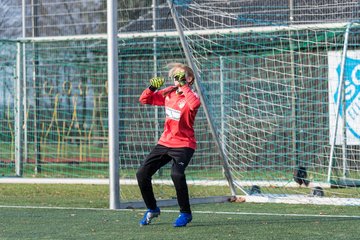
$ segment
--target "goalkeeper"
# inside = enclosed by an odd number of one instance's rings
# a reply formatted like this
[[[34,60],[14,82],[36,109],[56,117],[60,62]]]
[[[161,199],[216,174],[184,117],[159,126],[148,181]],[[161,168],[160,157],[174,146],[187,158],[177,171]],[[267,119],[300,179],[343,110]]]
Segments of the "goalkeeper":
[[[140,223],[141,226],[150,224],[151,220],[160,215],[160,210],[155,199],[152,186],[152,176],[162,167],[171,161],[171,177],[174,184],[180,209],[180,214],[173,224],[174,227],[185,227],[192,219],[188,189],[185,174],[185,170],[189,163],[193,155],[196,148],[196,141],[193,128],[195,117],[200,106],[200,100],[197,94],[190,88],[195,81],[193,70],[189,67],[180,63],[168,64],[170,68],[168,76],[174,81],[174,85],[160,90],[159,89],[164,83],[164,78],[156,77],[151,79],[149,88],[145,89],[142,93],[139,100],[143,104],[147,104],[161,106],[165,106],[166,117],[164,126],[164,130],[157,144],[145,159],[139,168],[136,174],[140,190],[145,203],[148,209]]]

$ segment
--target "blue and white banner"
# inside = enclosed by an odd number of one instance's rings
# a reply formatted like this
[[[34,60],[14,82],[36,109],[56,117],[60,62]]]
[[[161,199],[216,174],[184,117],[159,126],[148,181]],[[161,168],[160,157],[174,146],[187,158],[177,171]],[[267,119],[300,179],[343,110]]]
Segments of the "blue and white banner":
[[[345,104],[340,103],[340,109],[337,129],[336,140],[335,144],[340,145],[343,141],[343,118],[342,109],[345,105],[346,133],[346,142],[350,145],[356,145],[360,144],[360,51],[348,51],[347,54],[344,69],[344,74]],[[329,107],[330,139],[330,143],[332,143],[334,138],[336,118],[336,113],[338,106],[338,96],[339,96],[341,64],[342,52],[328,52],[328,62],[329,84]]]

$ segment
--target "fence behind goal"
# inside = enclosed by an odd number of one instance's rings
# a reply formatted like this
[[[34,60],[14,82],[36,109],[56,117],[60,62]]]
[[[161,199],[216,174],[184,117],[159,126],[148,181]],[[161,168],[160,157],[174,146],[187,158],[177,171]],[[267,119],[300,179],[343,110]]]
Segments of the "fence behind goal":
[[[22,149],[21,177],[45,178],[93,178],[104,179],[108,178],[108,163],[107,80],[106,76],[107,72],[106,39],[102,38],[95,39],[43,40],[38,42],[4,41],[3,62],[2,74],[4,82],[3,112],[6,117],[2,120],[2,137],[3,147],[0,170],[3,176],[16,176],[15,149]],[[155,75],[153,67],[157,66],[159,75],[167,76],[166,64],[176,61],[183,61],[183,54],[178,38],[158,37],[157,44],[159,57],[154,65],[153,38],[119,39],[119,116],[120,136],[119,140],[120,152],[120,174],[125,183],[135,184],[135,172],[146,155],[157,142],[163,128],[164,112],[162,108],[143,106],[138,101],[141,92],[148,87],[149,79]],[[199,148],[188,171],[188,180],[222,180],[222,165],[208,129],[204,114],[201,109],[198,116],[197,133]],[[22,113],[17,113],[16,106],[15,78],[23,79],[21,97],[25,102]],[[17,136],[14,125],[17,114],[23,116],[23,135]],[[170,181],[169,168],[165,168],[155,177],[168,185]],[[24,64],[17,65],[17,56],[24,56]],[[129,200],[132,196],[122,191],[122,197]],[[21,145],[17,147],[15,143],[18,137],[21,137]],[[169,79],[167,85],[174,84]],[[16,48],[20,42],[22,47]]]
[[[247,15],[241,2],[212,4],[208,1],[174,1],[173,6],[177,13],[194,61],[200,75],[201,91],[216,127],[215,137],[219,139],[239,194],[249,195],[249,201],[255,198],[271,200],[279,196],[292,196],[292,201],[298,203],[321,202],[321,198],[313,198],[314,189],[319,196],[325,193],[326,203],[334,204],[345,198],[345,204],[357,204],[360,194],[358,186],[359,178],[359,148],[357,142],[358,128],[352,123],[348,135],[356,137],[345,142],[339,134],[343,129],[340,116],[337,139],[333,144],[339,92],[340,72],[344,71],[344,85],[348,96],[352,93],[351,103],[348,98],[345,107],[349,109],[350,104],[357,101],[359,71],[353,74],[342,69],[357,69],[359,41],[359,27],[356,22],[349,28],[347,18],[342,22],[327,19],[323,12],[323,20],[302,18],[297,22],[289,23],[289,15],[283,13],[284,5],[269,6],[268,14],[263,14],[258,5],[247,6],[253,14]],[[1,115],[1,175],[6,176],[16,176],[16,150],[22,149],[21,171],[22,177],[92,178],[108,179],[107,65],[106,40],[103,36],[36,38],[9,41],[1,40]],[[122,183],[134,184],[136,169],[160,136],[164,119],[164,109],[140,105],[138,99],[153,75],[167,75],[166,64],[176,61],[185,62],[184,50],[170,20],[168,5],[164,2],[159,5],[158,22],[167,23],[160,33],[148,29],[146,33],[131,32],[141,26],[148,26],[152,19],[148,14],[121,27],[119,38],[119,75],[120,177]],[[196,119],[195,132],[199,145],[193,160],[186,171],[189,184],[226,185],[222,168],[223,164],[202,107]],[[159,184],[155,190],[161,199],[164,185],[171,184],[169,168],[165,167],[155,175],[154,181]],[[128,200],[140,200],[132,191],[121,191],[121,198]],[[23,136],[18,136],[15,125],[18,115],[22,117]],[[345,42],[347,47],[347,64],[341,69],[340,65]],[[20,79],[24,92],[16,92],[16,79]],[[25,99],[21,113],[17,112],[16,102]],[[307,174],[294,179],[294,172],[298,173],[304,168]],[[210,196],[206,189],[198,192],[197,196]],[[346,114],[355,119],[357,111]],[[347,28],[349,32],[347,41],[344,36]],[[310,193],[312,201],[304,199]],[[347,7],[342,14],[348,17]],[[167,81],[165,85],[171,85],[173,81]],[[20,145],[15,143],[20,138]],[[297,183],[305,180],[306,184]],[[121,35],[122,31],[130,33]]]

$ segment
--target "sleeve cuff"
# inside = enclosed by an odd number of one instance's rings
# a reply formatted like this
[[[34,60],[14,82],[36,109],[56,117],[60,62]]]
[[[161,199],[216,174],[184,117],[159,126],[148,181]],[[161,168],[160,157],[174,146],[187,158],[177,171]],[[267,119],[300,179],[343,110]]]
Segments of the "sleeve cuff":
[[[153,92],[154,92],[158,89],[157,88],[151,85],[150,84],[149,89]]]

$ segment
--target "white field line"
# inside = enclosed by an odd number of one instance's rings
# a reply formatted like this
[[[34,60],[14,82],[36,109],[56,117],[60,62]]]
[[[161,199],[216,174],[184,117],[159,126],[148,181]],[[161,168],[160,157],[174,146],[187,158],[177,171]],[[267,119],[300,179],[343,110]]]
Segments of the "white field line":
[[[213,211],[193,211],[194,214],[206,214],[229,215],[242,215],[265,216],[272,216],[295,217],[306,217],[329,218],[345,218],[360,219],[360,215],[328,215],[306,214],[298,214],[276,213],[262,213],[240,212],[233,212]],[[144,210],[126,209],[118,209],[114,210],[101,208],[81,208],[61,207],[57,207],[35,206],[12,206],[0,205],[0,208],[26,209],[37,209],[60,210],[74,210],[97,211],[122,211],[127,212],[129,211],[144,212]],[[162,210],[162,212],[173,213],[178,213],[178,210]]]
[[[109,184],[109,179],[94,179],[90,178],[86,179],[82,178],[32,178],[10,177],[0,177],[0,183],[10,183],[21,184],[19,183],[28,184],[95,184],[104,185]],[[299,185],[291,180],[291,182],[287,181],[236,181],[236,184],[243,187],[249,187],[255,185],[262,187],[298,187]],[[189,185],[210,186],[228,186],[228,182],[225,180],[194,180],[188,179],[187,182]],[[136,185],[138,184],[136,179],[120,179],[120,185]],[[173,185],[172,180],[162,180],[154,179],[152,184]],[[329,188],[331,184],[325,183],[318,182],[320,183],[311,183],[314,185],[324,188]]]

